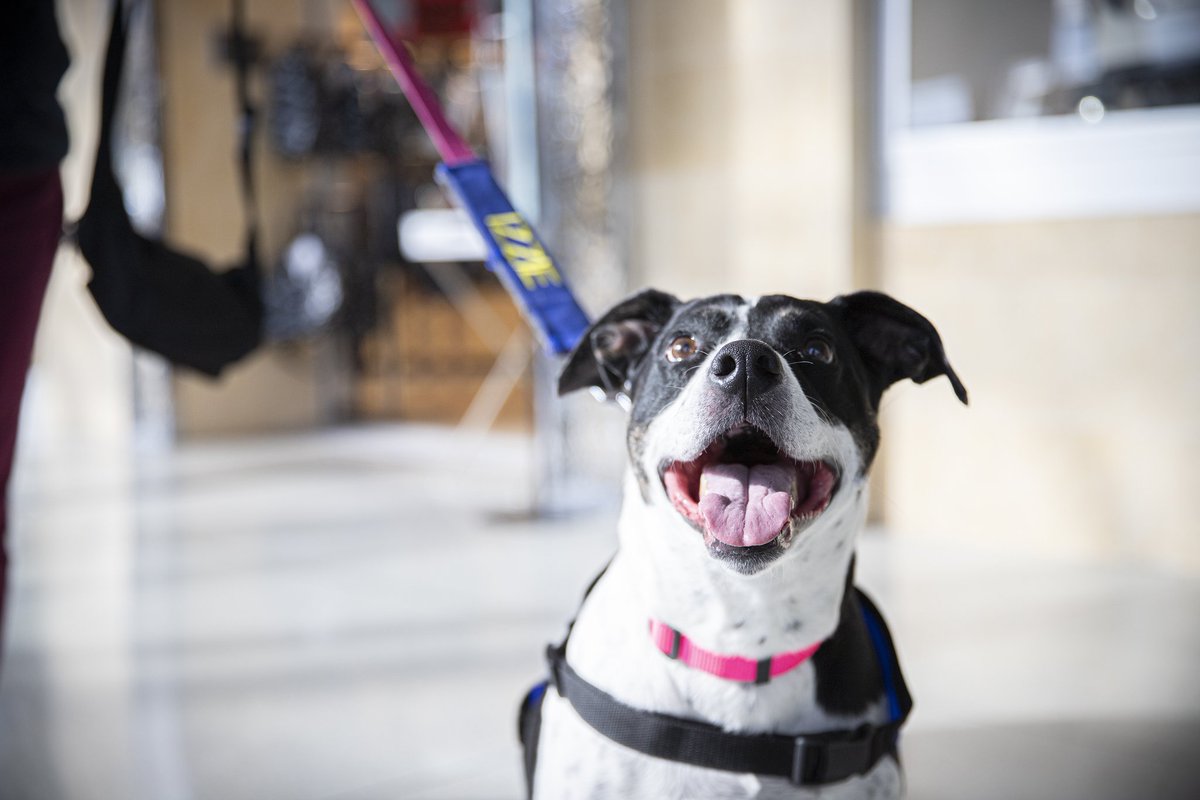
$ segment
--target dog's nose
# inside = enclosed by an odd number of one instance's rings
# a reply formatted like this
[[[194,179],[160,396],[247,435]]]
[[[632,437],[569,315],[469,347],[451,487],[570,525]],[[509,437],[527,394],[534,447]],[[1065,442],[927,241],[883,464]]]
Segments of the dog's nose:
[[[780,382],[782,374],[780,359],[773,349],[764,343],[756,340],[739,340],[726,345],[719,350],[710,364],[710,380],[726,393],[748,396],[764,392]]]

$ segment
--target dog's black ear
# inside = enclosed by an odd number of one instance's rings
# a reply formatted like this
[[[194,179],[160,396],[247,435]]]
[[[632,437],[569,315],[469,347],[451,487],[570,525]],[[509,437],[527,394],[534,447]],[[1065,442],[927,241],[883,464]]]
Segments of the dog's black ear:
[[[829,305],[840,315],[843,323],[875,382],[873,394],[876,402],[888,386],[906,377],[919,384],[940,375],[947,376],[958,399],[965,405],[968,401],[967,391],[947,360],[940,337],[932,324],[919,313],[881,292],[862,291],[835,298]]]
[[[660,330],[669,320],[680,301],[674,296],[648,288],[617,304],[589,328],[570,355],[559,377],[558,394],[563,395],[585,387],[599,387],[611,399],[626,388],[626,384]]]

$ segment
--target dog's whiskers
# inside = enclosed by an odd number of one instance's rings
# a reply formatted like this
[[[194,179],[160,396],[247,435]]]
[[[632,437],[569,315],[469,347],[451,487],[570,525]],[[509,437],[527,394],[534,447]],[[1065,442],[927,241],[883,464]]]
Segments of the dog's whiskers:
[[[823,420],[825,422],[832,425],[837,424],[832,415],[823,407],[819,401],[811,397],[807,397],[814,409]]]

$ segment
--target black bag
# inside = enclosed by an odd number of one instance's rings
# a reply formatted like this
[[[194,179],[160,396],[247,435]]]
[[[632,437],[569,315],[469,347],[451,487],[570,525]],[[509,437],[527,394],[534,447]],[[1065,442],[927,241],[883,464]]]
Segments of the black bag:
[[[133,344],[166,357],[171,362],[216,377],[228,365],[252,352],[262,341],[263,306],[260,294],[260,271],[257,256],[250,158],[251,123],[253,115],[246,85],[247,57],[245,37],[241,35],[241,2],[234,0],[234,54],[238,69],[238,94],[242,109],[240,168],[248,215],[245,262],[217,273],[197,257],[170,249],[161,241],[142,237],[132,226],[112,165],[112,132],[126,44],[126,27],[120,0],[115,0],[112,27],[106,55],[100,137],[88,208],[78,224],[75,240],[93,272],[88,287],[108,324]]]

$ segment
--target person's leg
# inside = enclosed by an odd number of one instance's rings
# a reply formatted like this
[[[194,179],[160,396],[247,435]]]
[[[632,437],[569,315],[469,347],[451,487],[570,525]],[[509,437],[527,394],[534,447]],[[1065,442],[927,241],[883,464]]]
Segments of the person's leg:
[[[8,481],[11,473],[20,404],[42,301],[62,228],[62,193],[59,173],[56,169],[19,175],[0,175],[0,643],[3,635],[7,559],[6,548]]]

